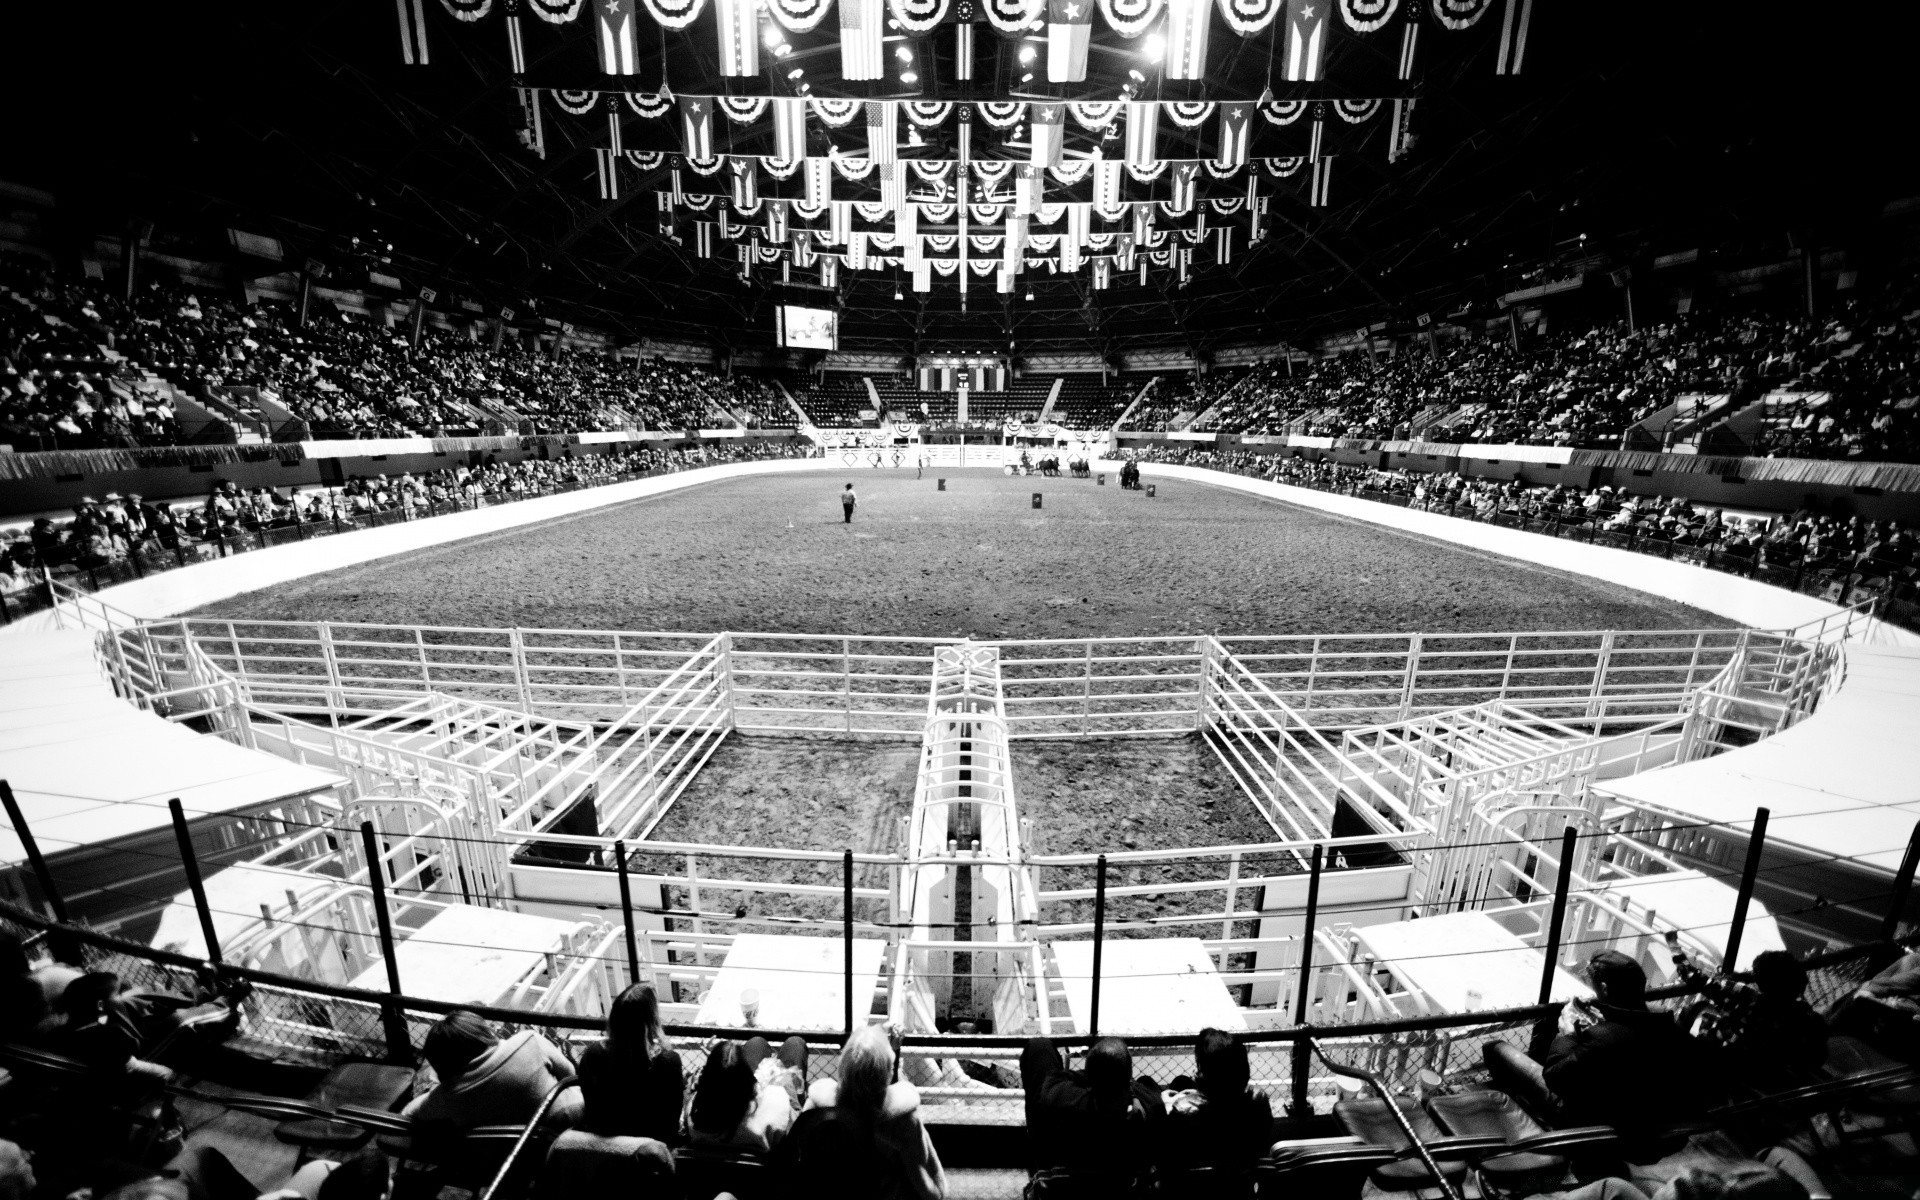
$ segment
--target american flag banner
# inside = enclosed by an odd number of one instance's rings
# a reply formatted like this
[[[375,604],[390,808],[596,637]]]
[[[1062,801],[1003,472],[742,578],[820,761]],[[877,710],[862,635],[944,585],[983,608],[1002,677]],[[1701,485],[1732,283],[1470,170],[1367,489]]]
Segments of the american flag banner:
[[[1039,207],[1043,185],[1042,170],[1030,164],[1022,164],[1015,169],[1015,213],[1023,216],[1033,214]]]
[[[1310,188],[1309,203],[1311,207],[1327,207],[1333,162],[1333,156],[1328,155],[1318,158],[1313,164],[1313,171]]]
[[[526,63],[521,21],[524,6],[521,0],[508,0],[504,7],[504,22],[507,38],[511,74],[522,77],[526,72]]]
[[[523,129],[522,140],[540,158],[545,159],[544,136],[539,94],[540,88],[516,88],[526,124]]]
[[[776,97],[771,102],[773,116],[774,158],[790,161],[802,159],[807,155],[806,100],[802,97]]]
[[[1251,122],[1255,106],[1252,102],[1222,102],[1220,106],[1220,144],[1216,162],[1222,168],[1243,166],[1247,163]]]
[[[1233,238],[1234,227],[1230,225],[1223,225],[1215,230],[1216,254],[1216,260],[1219,265],[1228,265],[1232,260]]]
[[[759,69],[758,0],[714,0],[721,72],[723,76],[743,77],[758,75]]]
[[[828,288],[837,287],[839,262],[837,258],[832,256],[827,256],[820,259],[820,286]]]
[[[618,175],[616,166],[619,158],[618,150],[595,149],[599,193],[601,201],[610,201],[619,199]]]
[[[1065,105],[1060,103],[1035,103],[1031,109],[1030,139],[1031,143],[1031,163],[1035,168],[1059,166],[1063,147]]]
[[[399,31],[404,63],[408,65],[429,65],[429,58],[425,20],[426,0],[396,0]]]
[[[1309,161],[1316,162],[1321,158],[1323,142],[1326,112],[1326,106],[1324,102],[1314,104],[1310,135],[1308,156]]]
[[[1287,0],[1285,23],[1284,78],[1290,81],[1319,81],[1322,77],[1322,66],[1332,0]]]
[[[1053,82],[1080,82],[1086,77],[1089,38],[1094,0],[1047,0],[1048,55],[1047,59],[1048,81]]]
[[[868,159],[873,163],[883,165],[896,163],[898,159],[898,140],[899,110],[897,105],[888,101],[868,101],[866,105],[866,118],[868,141]]]
[[[1157,125],[1160,106],[1158,102],[1127,102],[1126,152],[1125,161],[1127,165],[1144,169],[1153,168],[1157,163]]]
[[[683,141],[685,154],[690,158],[705,160],[714,158],[713,125],[713,101],[711,97],[681,96],[678,101],[683,123]]]
[[[640,71],[640,14],[633,10],[638,0],[593,0],[593,26],[600,39],[600,69],[610,75],[638,75]]]
[[[750,207],[757,201],[757,159],[743,156],[730,158],[728,162],[733,203],[742,208]]]
[[[709,259],[715,257],[715,225],[709,222],[699,221],[694,223],[695,245],[695,253],[699,258]]]
[[[1416,61],[1416,53],[1421,22],[1421,4],[1409,3],[1406,8],[1406,16],[1402,28],[1402,37],[1399,57],[1397,79],[1412,80]]]
[[[623,153],[623,146],[621,116],[621,99],[618,93],[608,93],[606,97],[608,132],[608,146],[616,156]]]
[[[735,235],[730,222],[730,211],[725,205],[718,206],[717,219],[718,237],[729,240]]]
[[[769,199],[765,204],[767,216],[766,226],[768,243],[778,244],[786,241],[788,233],[788,205],[786,201]]]
[[[1166,74],[1168,78],[1197,80],[1204,79],[1209,32],[1214,5],[1213,0],[1167,0],[1166,53]],[[1323,4],[1327,0],[1314,0]]]
[[[914,292],[925,293],[930,291],[931,283],[931,263],[924,259],[909,264],[912,273],[913,287]]]
[[[829,204],[829,219],[828,240],[831,244],[847,245],[852,232],[853,201],[835,200]]]
[[[885,14],[885,0],[838,0],[841,31],[842,78],[848,80],[876,80],[883,76],[883,41]]]
[[[864,270],[869,266],[866,245],[866,233],[854,232],[847,236],[846,262],[850,270]]]
[[[1121,211],[1120,190],[1122,163],[1117,160],[1100,159],[1093,163],[1092,204],[1109,220],[1116,219]]]
[[[883,211],[895,211],[906,202],[906,187],[905,168],[896,162],[875,167],[880,177],[881,206]]]
[[[1180,161],[1172,164],[1171,185],[1172,194],[1170,205],[1171,211],[1183,214],[1191,210],[1195,199],[1196,181],[1200,165],[1193,161]]]
[[[956,80],[967,81],[973,79],[974,40],[973,35],[973,23],[963,19],[955,24],[955,68]],[[964,276],[962,290],[964,289]]]
[[[669,172],[670,177],[671,201],[676,208],[684,203],[685,197],[681,172],[676,164]]]
[[[1110,285],[1112,266],[1112,260],[1105,257],[1100,257],[1093,260],[1092,265],[1092,285],[1095,290],[1107,290]]]
[[[1516,75],[1520,73],[1524,57],[1533,0],[1504,0],[1501,35],[1496,63],[1496,74]]]
[[[807,158],[805,162],[803,179],[805,200],[809,207],[818,207],[831,202],[831,181],[832,165],[830,160],[825,158]]]
[[[895,227],[894,231],[896,244],[901,248],[909,265],[917,261],[921,251],[917,229],[917,221],[919,213],[919,204],[909,202],[900,204],[895,212]]]
[[[1388,158],[1390,163],[1399,161],[1407,152],[1411,145],[1411,119],[1417,98],[1396,98],[1393,102]]]

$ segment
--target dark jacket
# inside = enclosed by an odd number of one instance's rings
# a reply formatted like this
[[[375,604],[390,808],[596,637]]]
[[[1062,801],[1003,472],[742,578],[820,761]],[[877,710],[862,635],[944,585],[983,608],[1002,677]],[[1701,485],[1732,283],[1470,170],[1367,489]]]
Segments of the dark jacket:
[[[1166,1115],[1156,1087],[1149,1079],[1137,1082],[1121,1097],[1102,1097],[1090,1087],[1083,1072],[1063,1069],[1050,1051],[1044,1056],[1023,1056],[1022,1069],[1032,1166],[1039,1171],[1065,1171],[1100,1195],[1128,1189],[1149,1174],[1157,1147],[1150,1125]]]
[[[1274,1142],[1272,1109],[1267,1097],[1250,1092],[1229,1100],[1215,1099],[1196,1089],[1164,1092],[1166,1118],[1159,1128],[1162,1166],[1176,1171],[1202,1165],[1236,1168],[1249,1167],[1268,1152]]]
[[[1706,1051],[1664,1012],[1594,1004],[1602,1020],[1575,1033],[1558,1035],[1553,1041],[1544,1062],[1545,1081],[1559,1102],[1562,1125],[1609,1124],[1617,1127],[1662,1125],[1697,1115],[1707,1106],[1707,1092],[1712,1072]]]
[[[577,1073],[585,1105],[583,1128],[605,1137],[643,1137],[676,1146],[681,1141],[679,1127],[684,1098],[684,1076],[680,1056],[671,1049],[659,1050],[642,1062],[629,1061],[604,1044],[595,1044],[582,1052]]]

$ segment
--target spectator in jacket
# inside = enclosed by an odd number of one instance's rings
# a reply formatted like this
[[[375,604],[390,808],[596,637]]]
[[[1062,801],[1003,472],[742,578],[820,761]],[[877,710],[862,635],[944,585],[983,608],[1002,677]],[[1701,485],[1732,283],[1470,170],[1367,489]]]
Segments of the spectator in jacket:
[[[1700,1045],[1676,1025],[1668,1014],[1646,1008],[1644,971],[1635,960],[1616,951],[1601,951],[1589,961],[1585,976],[1595,995],[1592,1002],[1577,1000],[1563,1006],[1557,1034],[1541,1058],[1530,1057],[1506,1042],[1488,1042],[1484,1053],[1494,1084],[1555,1125],[1611,1124],[1624,1131],[1651,1130],[1698,1114],[1705,1106],[1712,1072]]]
[[[457,1133],[490,1124],[519,1124],[530,1120],[553,1087],[574,1080],[574,1068],[553,1044],[527,1029],[502,1041],[482,1019],[467,1010],[456,1010],[441,1019],[427,1034],[422,1051],[427,1063],[428,1090],[408,1104],[404,1114],[423,1123],[439,1123]],[[571,1124],[580,1111],[576,1092],[561,1096],[547,1118],[554,1125]]]
[[[1165,1116],[1158,1089],[1149,1081],[1132,1082],[1130,1051],[1120,1038],[1101,1038],[1089,1049],[1084,1070],[1068,1070],[1050,1039],[1036,1036],[1022,1049],[1021,1066],[1032,1167],[1038,1175],[1059,1175],[1059,1190],[1077,1195],[1110,1195],[1131,1191],[1146,1181],[1154,1146],[1147,1126]]]
[[[855,1031],[841,1051],[838,1080],[820,1080],[809,1091],[809,1107],[796,1124],[793,1139],[799,1178],[806,1194],[877,1200],[943,1200],[947,1182],[938,1155],[918,1114],[919,1095],[912,1083],[896,1079],[897,1052],[884,1026],[866,1025]]]
[[[650,984],[632,984],[616,998],[608,1013],[606,1041],[588,1048],[580,1057],[579,1078],[585,1109],[582,1125],[588,1131],[607,1137],[628,1136],[651,1138],[669,1145],[677,1144],[684,1097],[682,1061],[661,1026],[656,992]]]
[[[1265,1096],[1249,1091],[1250,1067],[1246,1046],[1219,1029],[1203,1028],[1195,1043],[1196,1077],[1177,1077],[1161,1096],[1167,1117],[1161,1128],[1162,1163],[1175,1171],[1204,1164],[1237,1169],[1248,1168],[1269,1149],[1273,1140],[1271,1104]]]

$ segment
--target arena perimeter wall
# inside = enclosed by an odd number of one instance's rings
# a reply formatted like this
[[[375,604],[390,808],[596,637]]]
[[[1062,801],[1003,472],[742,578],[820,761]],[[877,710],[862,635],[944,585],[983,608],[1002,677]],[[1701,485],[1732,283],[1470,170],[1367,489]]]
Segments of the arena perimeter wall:
[[[780,472],[849,470],[839,460],[781,460],[725,464],[288,544],[189,566],[102,590],[100,599],[126,612],[149,619],[179,614],[237,595],[327,571],[717,481]],[[1609,582],[1696,607],[1756,628],[1787,629],[1841,612],[1836,604],[1710,569],[1635,553],[1205,469],[1149,462],[1141,464],[1143,475],[1229,488]],[[1920,635],[1876,622],[1872,641],[1920,647]],[[47,610],[0,629],[0,635],[53,628],[54,614]],[[1094,469],[1117,475],[1120,462],[1101,459]],[[1087,486],[1064,480],[1052,486]]]

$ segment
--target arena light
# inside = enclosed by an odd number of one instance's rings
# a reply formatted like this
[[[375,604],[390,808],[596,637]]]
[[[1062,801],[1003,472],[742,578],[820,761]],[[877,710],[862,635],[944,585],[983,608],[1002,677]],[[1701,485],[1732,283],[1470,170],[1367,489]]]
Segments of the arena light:
[[[801,68],[795,68],[788,73],[789,80],[795,80],[800,78],[805,71]]]
[[[896,48],[896,56],[902,63],[910,63],[913,58],[911,50],[904,46]]]
[[[1030,44],[1023,44],[1018,53],[1018,60],[1023,65],[1031,64],[1037,56],[1037,52],[1034,46]]]
[[[917,82],[917,73],[910,71],[905,71],[900,76],[900,81],[904,84],[912,84]]]
[[[1160,61],[1165,55],[1165,38],[1157,32],[1148,36],[1143,46],[1142,55],[1150,61]]]
[[[783,36],[778,26],[769,24],[763,36],[765,44],[770,48],[776,48],[782,44]]]

